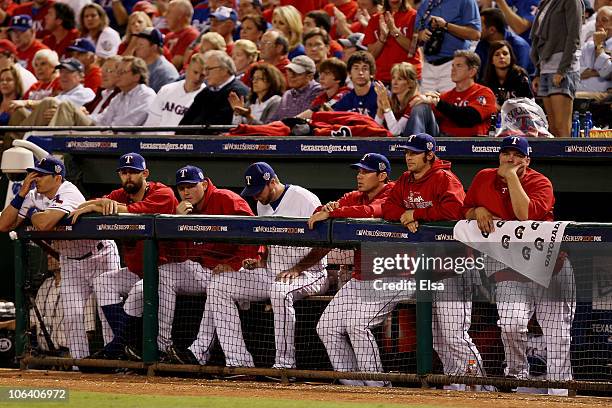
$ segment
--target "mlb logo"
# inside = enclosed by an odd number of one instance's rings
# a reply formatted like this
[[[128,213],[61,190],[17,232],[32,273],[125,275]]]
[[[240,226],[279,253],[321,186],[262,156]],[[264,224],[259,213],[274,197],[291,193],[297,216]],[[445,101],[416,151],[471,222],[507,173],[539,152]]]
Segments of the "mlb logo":
[[[486,97],[484,96],[479,96],[478,95],[477,100],[480,104],[484,106],[485,104],[486,106]]]

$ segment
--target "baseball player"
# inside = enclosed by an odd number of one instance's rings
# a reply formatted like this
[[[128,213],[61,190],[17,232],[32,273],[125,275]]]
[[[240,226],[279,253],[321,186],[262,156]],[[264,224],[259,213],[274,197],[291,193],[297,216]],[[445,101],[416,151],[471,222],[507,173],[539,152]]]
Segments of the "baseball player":
[[[244,268],[237,272],[213,275],[207,289],[207,299],[205,309],[211,313],[218,338],[225,355],[227,365],[233,367],[254,367],[254,361],[244,342],[238,310],[235,302],[271,300],[274,316],[276,354],[274,368],[296,368],[294,336],[295,332],[295,312],[293,304],[298,299],[324,291],[327,285],[326,259],[324,255],[327,251],[313,248],[280,246],[272,245],[267,247],[267,253],[260,259],[251,258],[243,261]],[[240,195],[253,197],[257,202],[257,215],[262,216],[280,216],[309,217],[321,203],[313,193],[299,186],[281,183],[271,166],[264,162],[257,162],[248,167],[245,173],[245,187]],[[213,334],[200,332],[197,338],[189,348],[201,365],[206,363]]]
[[[194,363],[194,361],[184,361],[184,353],[172,346],[171,335],[177,294],[204,294],[211,276],[227,272],[232,273],[241,269],[243,260],[257,257],[257,246],[218,243],[184,242],[181,248],[173,254],[172,262],[159,267],[159,321],[158,348],[176,361],[187,363]],[[194,214],[254,216],[247,202],[237,194],[229,190],[217,188],[210,178],[206,177],[200,168],[193,166],[186,166],[176,171],[176,184],[181,200],[175,212],[180,215]],[[205,311],[201,323],[201,330],[207,332],[214,329],[208,311]]]
[[[142,314],[142,287],[144,242],[129,240],[123,242],[124,257],[127,267],[102,274],[94,282],[94,288],[98,302],[110,326],[103,327],[105,347],[96,357],[105,358],[120,358],[127,354],[132,357],[138,356],[129,346],[127,350],[124,345],[133,345],[134,340],[136,317]],[[146,214],[174,214],[178,203],[171,188],[161,183],[146,181],[150,174],[144,158],[139,153],[127,153],[120,157],[117,171],[123,187],[113,191],[102,198],[88,201],[82,204],[71,215],[74,223],[82,214],[93,212],[109,215],[121,213]],[[165,263],[164,252],[160,251],[159,263]]]
[[[506,362],[505,375],[526,379],[529,375],[529,366],[526,352],[528,323],[534,312],[542,329],[547,348],[547,380],[572,380],[572,371],[570,357],[570,332],[575,310],[575,285],[572,266],[565,253],[561,252],[555,266],[549,289],[544,288],[508,268],[495,273],[497,304],[502,339],[504,346]],[[499,167],[482,170],[476,175],[467,193],[464,205],[465,218],[476,220],[482,233],[491,233],[494,228],[494,219],[513,220],[552,221],[554,201],[553,187],[549,179],[540,173],[530,168],[530,148],[527,139],[516,136],[510,136],[503,139],[499,156]],[[549,389],[547,393],[555,395],[568,395],[568,389]],[[557,292],[554,297],[550,292]]]
[[[361,277],[361,252],[356,250],[353,277],[337,293],[327,307],[320,318],[316,328],[319,336],[325,346],[334,370],[346,372],[383,372],[377,343],[371,329],[381,324],[395,306],[406,294],[399,291],[372,291],[372,283]],[[315,223],[330,218],[382,218],[382,204],[395,184],[389,181],[391,167],[387,157],[376,153],[367,153],[358,163],[352,164],[351,168],[357,169],[357,190],[347,193],[337,201],[333,201],[317,209],[308,222],[309,227],[313,228]],[[350,385],[384,386],[389,384],[382,381],[368,381],[340,379],[341,384]]]
[[[118,251],[114,241],[80,240],[58,240],[53,242],[53,247],[60,255],[60,266],[62,273],[62,281],[60,287],[60,302],[64,317],[64,330],[67,336],[66,343],[73,358],[83,358],[89,356],[89,346],[85,328],[84,312],[86,303],[92,293],[95,279],[104,273],[120,268]],[[40,161],[36,167],[26,169],[28,173],[19,192],[2,212],[0,216],[0,230],[4,232],[10,231],[21,225],[26,218],[30,220],[33,226],[42,231],[51,230],[72,211],[86,200],[74,185],[65,179],[65,168],[63,162],[52,156],[48,156]],[[101,314],[101,320],[106,321]],[[30,190],[35,183],[35,188]]]
[[[436,141],[432,136],[424,133],[408,136],[406,145],[398,147],[406,151],[405,158],[408,170],[399,179],[383,205],[383,216],[386,220],[399,221],[412,232],[416,232],[420,221],[430,221],[455,220],[462,218],[462,207],[465,194],[461,183],[451,170],[451,163],[440,159],[435,155]],[[476,275],[474,270],[458,276],[453,272],[451,276],[439,274],[436,278],[446,277],[443,290],[433,292],[433,332],[434,348],[442,361],[444,373],[448,375],[465,375],[470,360],[476,360],[478,369],[477,375],[483,375],[481,356],[468,333],[471,323],[471,289]],[[465,389],[464,385],[454,384],[446,388],[453,389]]]

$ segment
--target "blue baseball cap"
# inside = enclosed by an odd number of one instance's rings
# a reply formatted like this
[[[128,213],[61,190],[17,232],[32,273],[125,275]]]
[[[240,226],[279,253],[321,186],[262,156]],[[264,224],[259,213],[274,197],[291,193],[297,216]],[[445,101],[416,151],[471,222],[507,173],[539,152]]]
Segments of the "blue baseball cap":
[[[366,153],[358,163],[352,164],[351,163],[350,167],[356,169],[362,169],[374,172],[385,172],[390,175],[391,169],[390,163],[384,155],[376,153]]]
[[[115,170],[119,171],[123,169],[131,169],[139,171],[143,171],[146,170],[146,163],[144,157],[137,153],[127,153],[119,158],[119,167]]]
[[[219,21],[225,21],[229,19],[231,19],[235,23],[238,19],[237,14],[235,10],[231,8],[223,6],[217,8],[214,12],[210,14],[210,17],[213,17]]]
[[[67,50],[85,53],[89,52],[94,53],[96,52],[96,48],[93,42],[86,38],[80,38],[76,40],[75,40],[71,46],[67,47]]]
[[[527,139],[523,137],[519,136],[508,136],[503,139],[501,145],[500,151],[506,149],[514,149],[520,152],[526,156],[530,156],[530,147]]]
[[[204,175],[202,169],[195,166],[188,165],[183,167],[176,172],[176,185],[183,184],[183,183],[194,184],[204,181]]]
[[[141,32],[133,35],[137,37],[147,39],[151,43],[158,46],[162,47],[164,43],[164,36],[159,29],[148,27]]]
[[[60,64],[55,67],[55,69],[59,69],[63,68],[73,72],[77,72],[84,73],[85,68],[84,67],[82,63],[77,59],[73,58],[68,58],[70,59],[65,59],[60,62]]]
[[[8,28],[10,30],[15,30],[23,32],[33,28],[33,22],[31,16],[23,14],[21,15],[17,15],[12,17],[10,24]]]
[[[256,162],[249,166],[245,172],[244,176],[245,178],[245,187],[240,194],[243,196],[254,196],[258,194],[263,190],[270,180],[272,180],[276,175],[272,167],[268,164],[264,162]]]
[[[419,153],[424,152],[434,152],[436,147],[436,143],[435,138],[430,135],[426,133],[419,133],[417,134],[408,136],[406,139],[406,144],[398,146],[397,145],[397,149],[404,150],[408,150]]]
[[[49,155],[41,160],[36,166],[31,168],[27,168],[27,172],[34,172],[44,174],[60,175],[65,178],[65,167],[63,162],[57,158],[53,156]]]

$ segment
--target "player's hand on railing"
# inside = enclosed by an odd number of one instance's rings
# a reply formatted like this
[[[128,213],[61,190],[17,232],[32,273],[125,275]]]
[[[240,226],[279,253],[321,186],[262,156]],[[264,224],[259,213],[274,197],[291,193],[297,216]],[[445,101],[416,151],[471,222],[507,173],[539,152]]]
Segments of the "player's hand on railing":
[[[418,229],[419,223],[418,225],[418,221],[414,220],[416,221],[413,221],[404,225],[411,233],[416,233]]]
[[[234,269],[230,266],[226,264],[219,264],[212,270],[212,274],[215,275],[217,275],[223,273],[230,272],[234,272]]]
[[[193,210],[193,204],[188,201],[184,200],[186,201],[181,201],[177,207],[176,212],[179,215],[184,215],[191,214]]]
[[[248,258],[243,260],[242,264],[243,268],[250,270],[254,270],[253,269],[265,267],[265,261],[260,259],[259,259]]]
[[[323,221],[329,218],[329,212],[325,211],[321,211],[312,215],[307,222],[309,229],[314,229],[314,225],[316,222]]]
[[[408,226],[406,225],[414,221],[414,210],[407,210],[401,215],[400,220],[400,222],[406,227]]]
[[[292,280],[300,276],[301,275],[301,271],[294,267],[284,271],[283,271],[278,274],[277,273],[276,281],[278,282],[287,283],[291,283]]]
[[[321,208],[321,212],[322,211],[330,212],[340,207],[338,201],[331,201],[327,203]]]
[[[101,207],[103,216],[104,215],[113,215],[118,214],[118,204],[116,201],[106,198],[104,198],[99,200],[99,204]]]
[[[84,214],[92,212],[96,209],[94,204],[90,204],[86,206],[72,211],[67,217],[72,219],[71,224],[75,224],[79,217]]]
[[[477,207],[474,211],[474,215],[477,222],[479,228],[482,232],[489,233],[493,232],[495,230],[493,220],[494,219],[491,213],[484,207]]]

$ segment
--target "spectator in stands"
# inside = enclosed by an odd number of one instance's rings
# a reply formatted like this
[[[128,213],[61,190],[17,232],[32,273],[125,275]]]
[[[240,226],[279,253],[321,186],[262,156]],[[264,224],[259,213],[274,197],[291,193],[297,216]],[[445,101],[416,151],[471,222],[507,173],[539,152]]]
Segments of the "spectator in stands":
[[[306,14],[304,18],[304,35],[316,28],[322,29],[330,35],[330,39],[328,55],[325,57],[333,57],[342,58],[343,54],[342,51],[342,47],[339,42],[332,38],[330,33],[332,29],[330,17],[324,10],[315,10]]]
[[[308,56],[300,55],[292,60],[287,66],[287,78],[288,90],[284,93],[279,107],[275,114],[271,116],[271,121],[279,120],[296,116],[310,108],[312,101],[322,92],[322,88],[320,84],[314,80],[316,69],[315,63]]]
[[[544,0],[496,0],[496,5],[502,12],[512,31],[520,36],[530,44],[531,44],[530,33],[534,20],[535,15],[539,5]]]
[[[11,102],[21,99],[24,93],[20,78],[19,73],[14,65],[12,65],[6,68],[0,69],[0,126],[4,126],[8,125],[11,114]]]
[[[301,43],[303,32],[303,25],[300,12],[293,5],[288,5],[286,6],[276,7],[273,12],[272,27],[278,30],[287,38],[289,45],[288,58],[292,60],[294,57],[305,54],[304,46]]]
[[[470,48],[471,42],[480,40],[481,24],[477,0],[436,0],[434,1],[423,1],[419,7],[416,19],[415,31],[418,32],[418,42],[422,44],[425,57],[423,68],[422,82],[421,89],[425,91],[435,91],[442,92],[450,90],[454,87],[451,75],[453,57],[455,50],[466,50]]]
[[[241,19],[240,34],[240,38],[249,40],[257,44],[259,43],[263,35],[267,29],[267,23],[263,17],[259,15],[247,15]]]
[[[193,103],[188,109],[179,125],[203,125],[207,124],[216,125],[230,125],[232,122],[233,110],[228,100],[229,94],[234,91],[239,97],[245,97],[249,90],[242,82],[235,77],[236,69],[233,61],[224,51],[212,50],[207,52],[203,55],[204,63],[203,69],[205,76],[205,80],[207,87],[200,92],[195,98]]]
[[[237,14],[232,8],[226,7],[219,7],[210,15],[211,27],[210,31],[218,33],[223,37],[227,45],[228,52],[231,53],[233,45],[233,38],[234,32],[237,22]]]
[[[118,48],[117,55],[128,56],[133,55],[136,48],[136,37],[134,35],[141,32],[148,27],[153,27],[152,21],[147,14],[141,11],[137,11],[132,13],[129,17],[126,32],[122,41]]]
[[[487,135],[491,121],[491,116],[497,113],[495,96],[491,90],[485,86],[476,83],[475,78],[480,67],[480,58],[472,51],[460,50],[455,52],[452,64],[451,79],[456,84],[455,88],[440,95],[435,92],[422,95],[415,99],[415,104],[424,101],[434,106],[441,133],[451,136],[471,137]]]
[[[116,0],[109,3],[102,0],[95,0],[95,4],[100,4],[103,8],[104,13],[108,18],[109,25],[116,31],[123,31],[128,21],[129,15],[133,12],[132,7],[136,4],[136,0]]]
[[[386,84],[391,83],[391,68],[395,64],[406,60],[415,67],[419,78],[421,77],[421,54],[412,46],[416,12],[410,5],[408,0],[403,0],[392,2],[388,0],[384,0],[384,12],[372,17],[369,22],[363,42],[376,60],[376,79]]]
[[[377,95],[372,81],[376,71],[376,64],[374,59],[371,54],[365,51],[356,51],[350,58],[347,65],[350,78],[354,88],[334,105],[333,110],[338,111],[348,111],[357,112],[374,118],[377,111]]]
[[[161,32],[155,28],[148,27],[134,36],[138,37],[137,43],[137,47],[135,51],[136,56],[143,59],[148,64],[149,82],[149,87],[157,93],[163,85],[176,81],[179,76],[178,72],[172,63],[169,62],[163,55],[163,50],[164,38]]]
[[[284,75],[286,72],[286,67],[290,62],[288,57],[289,45],[288,41],[284,35],[280,31],[274,30],[270,30],[263,35],[259,44],[260,48],[261,58],[263,62],[276,66]]]
[[[106,109],[114,97],[120,93],[120,91],[116,86],[118,77],[117,72],[121,60],[121,56],[113,56],[104,60],[104,62],[101,68],[102,74],[101,81],[101,85],[94,99],[89,103],[84,106],[88,113],[95,117]]]
[[[542,0],[531,30],[532,40],[531,58],[536,68],[536,72],[533,82],[533,86],[538,96],[542,97],[549,124],[549,131],[557,137],[571,137],[571,128],[573,100],[579,79],[580,32],[583,10],[581,0]]]
[[[334,18],[334,20],[340,16],[339,20],[346,20],[353,21],[356,13],[359,7],[357,2],[353,0],[332,0],[322,8],[330,18]],[[339,37],[335,23],[334,26],[329,30],[327,30],[332,38],[337,38]],[[342,36],[348,33],[343,33],[339,36]]]
[[[342,60],[347,63],[351,56],[357,51],[367,51],[367,46],[363,45],[364,33],[352,33],[345,39],[339,39],[338,42],[342,45],[343,49],[343,53]]]
[[[50,32],[42,41],[47,47],[56,51],[61,58],[65,57],[67,47],[73,43],[73,41],[79,37],[79,32],[76,28],[76,24],[74,11],[67,4],[59,3],[53,3],[45,17],[45,29]]]
[[[262,12],[262,4],[260,0],[243,0],[239,2],[237,9],[238,17],[241,21],[245,16],[252,15],[256,15],[261,16]]]
[[[259,52],[256,44],[249,40],[242,40],[242,39],[235,42],[232,52],[232,58],[235,64],[236,68],[236,76],[240,79],[242,78],[248,68],[258,60],[259,56]]]
[[[583,45],[580,59],[581,67],[580,81],[577,90],[582,91],[599,93],[608,91],[612,86],[612,6],[606,6],[599,9],[596,19],[596,30],[592,36],[593,40]]]
[[[342,286],[325,309],[316,326],[317,332],[327,351],[328,356],[334,370],[344,372],[383,372],[383,367],[375,337],[371,330],[380,325],[393,310],[398,302],[408,298],[407,291],[374,291],[371,279],[373,274],[363,273],[360,262],[361,252],[355,251],[352,279]],[[336,201],[332,201],[323,206],[318,207],[308,221],[308,225],[312,229],[315,223],[331,218],[382,218],[382,204],[387,198],[395,183],[390,181],[391,167],[387,157],[376,153],[366,153],[361,160],[349,167],[357,170],[357,189],[346,194]],[[341,384],[359,386],[389,386],[389,382],[339,379]]]
[[[515,56],[515,63],[524,69],[527,73],[533,73],[535,69],[529,57],[530,49],[529,43],[508,29],[504,16],[500,9],[494,8],[489,8],[481,11],[481,23],[482,25],[481,38],[475,50],[482,61],[489,61],[489,54],[491,44],[497,41],[505,40],[509,45]],[[485,73],[485,68],[479,72],[478,80],[483,80]],[[490,66],[488,65],[482,68]]]
[[[199,34],[198,30],[191,24],[192,18],[194,14],[194,10],[190,1],[186,0],[172,0],[168,6],[168,10],[166,14],[166,19],[169,31],[165,39],[165,43],[172,57],[171,61],[178,71],[182,69],[185,62],[184,56],[190,44],[194,42]]]
[[[177,126],[192,103],[197,94],[203,89],[205,76],[204,71],[204,60],[201,54],[194,54],[185,72],[185,79],[165,85],[160,90],[151,105],[145,126]]]
[[[333,106],[351,90],[345,86],[347,75],[347,67],[344,62],[334,57],[322,61],[319,67],[319,82],[323,91],[313,100],[309,109],[299,114],[298,117],[311,119],[313,112],[321,111],[328,111],[333,110]]]
[[[15,111],[11,116],[11,124],[25,126],[44,126],[48,124],[56,112],[58,106],[61,102],[72,104],[75,108],[79,108],[94,99],[95,94],[91,89],[83,87],[84,67],[77,59],[68,59],[63,61],[55,68],[59,70],[59,78],[60,92],[54,97],[48,97],[41,100],[34,101],[30,100],[26,101],[14,101],[11,105]]]
[[[4,39],[0,39],[0,70],[2,70],[14,66],[19,74],[19,77],[24,91],[27,91],[37,80],[33,73],[16,63],[17,48],[15,46],[11,41]]]
[[[486,86],[492,90],[496,97],[498,111],[507,99],[520,97],[533,98],[530,81],[526,71],[521,66],[517,65],[516,59],[511,46],[507,41],[497,41],[490,44],[489,54],[482,84]]]
[[[318,79],[318,68],[321,62],[323,62],[327,58],[330,51],[330,38],[328,34],[325,30],[319,28],[315,28],[304,33],[303,42],[305,49],[306,55],[313,60],[317,68],[317,72],[316,79]]]
[[[220,34],[213,32],[210,32],[203,34],[200,40],[200,44],[198,48],[198,52],[202,54],[206,52],[211,50],[215,50],[226,51],[227,45],[224,39]]]
[[[34,31],[36,37],[41,39],[50,33],[45,28],[45,17],[54,1],[46,0],[35,0],[28,2],[24,2],[13,9],[12,16],[25,15],[30,16],[33,21],[32,28]]]
[[[333,16],[335,18],[337,37],[347,37],[355,33],[364,33],[372,16],[383,12],[382,0],[357,0],[358,9],[356,10],[353,19],[348,19],[337,7],[333,11]]]
[[[104,10],[100,5],[94,3],[86,5],[82,9],[79,18],[79,24],[82,37],[86,37],[94,43],[96,47],[96,55],[103,59],[117,54],[118,48],[121,41],[119,33],[109,26],[109,18]],[[120,1],[114,1],[113,4],[121,5]]]
[[[11,41],[14,43],[17,49],[17,54],[18,62],[34,73],[34,69],[32,62],[37,51],[48,48],[43,43],[36,39],[34,29],[31,27],[33,22],[31,17],[27,15],[17,15],[12,18],[8,29]]]
[[[91,89],[96,93],[101,84],[102,76],[102,72],[100,66],[96,63],[95,46],[91,41],[85,38],[79,38],[72,45],[67,48],[74,58],[78,59],[83,65],[85,67],[84,86]]]
[[[584,23],[581,30],[581,43],[583,44],[593,40],[592,36],[595,31],[596,19],[598,12],[598,10],[605,6],[612,6],[612,0],[594,0],[593,5],[593,10],[594,12]]]
[[[251,71],[252,79],[251,88],[247,99],[240,97],[235,93],[230,93],[229,98],[229,102],[234,112],[232,123],[236,125],[243,123],[254,125],[269,123],[272,116],[277,110],[281,102],[281,96],[285,90],[285,79],[280,71],[272,65],[264,63],[256,65]]]
[[[148,80],[148,72],[146,64],[142,59],[136,57],[128,56],[122,58],[117,71],[117,79],[116,86],[120,89],[121,93],[112,99],[107,108],[98,115],[85,115],[81,110],[75,109],[74,105],[61,102],[56,113],[50,122],[50,126],[64,126],[68,125],[87,126],[97,125],[102,126],[135,126],[142,125],[146,120],[150,106],[155,96],[155,92],[147,86]]]
[[[39,100],[49,96],[52,96],[59,92],[58,73],[55,68],[59,63],[59,59],[56,52],[48,49],[41,49],[35,55],[33,61],[34,70],[37,80],[26,92],[23,99],[35,100]]]
[[[402,136],[408,136],[420,133],[426,133],[436,137],[439,131],[435,117],[429,105],[425,104],[418,104],[412,107],[411,103],[419,94],[418,78],[416,69],[411,63],[403,62],[393,66],[391,70],[391,97],[390,99],[386,88],[376,84],[375,89],[378,97],[377,102],[378,107],[375,121],[390,130],[393,135]]]

